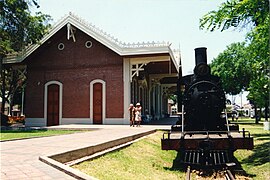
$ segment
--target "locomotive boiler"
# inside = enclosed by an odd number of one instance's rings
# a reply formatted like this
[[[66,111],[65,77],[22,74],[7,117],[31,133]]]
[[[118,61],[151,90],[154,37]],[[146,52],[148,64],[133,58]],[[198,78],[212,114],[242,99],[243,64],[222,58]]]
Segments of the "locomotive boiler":
[[[163,150],[174,150],[178,151],[180,156],[179,160],[183,163],[189,165],[201,165],[212,166],[225,165],[233,161],[233,152],[238,149],[253,149],[253,137],[251,137],[249,132],[244,130],[239,131],[238,126],[229,124],[226,111],[226,101],[225,94],[222,88],[222,83],[219,77],[212,75],[210,66],[207,63],[207,59],[206,48],[195,48],[195,59],[196,65],[194,69],[194,74],[182,77],[178,81],[178,96],[179,94],[178,102],[181,107],[180,119],[177,124],[172,126],[171,131],[164,133],[161,143]],[[184,88],[183,92],[179,91]]]

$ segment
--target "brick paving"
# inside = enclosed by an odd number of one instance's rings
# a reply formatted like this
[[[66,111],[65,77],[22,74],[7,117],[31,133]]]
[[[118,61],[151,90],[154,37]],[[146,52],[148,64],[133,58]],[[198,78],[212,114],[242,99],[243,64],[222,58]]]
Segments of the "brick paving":
[[[51,179],[64,180],[74,179],[74,178],[44,163],[38,160],[39,156],[45,156],[65,152],[73,149],[77,149],[110,141],[123,137],[129,136],[155,129],[167,129],[171,127],[169,125],[165,126],[142,125],[141,127],[130,127],[127,125],[59,125],[51,128],[66,128],[85,129],[83,128],[92,129],[99,129],[97,130],[79,133],[49,137],[35,138],[23,140],[0,142],[1,154],[1,180],[13,180],[11,179],[21,180],[25,179],[30,180],[38,179],[41,180],[47,180]]]

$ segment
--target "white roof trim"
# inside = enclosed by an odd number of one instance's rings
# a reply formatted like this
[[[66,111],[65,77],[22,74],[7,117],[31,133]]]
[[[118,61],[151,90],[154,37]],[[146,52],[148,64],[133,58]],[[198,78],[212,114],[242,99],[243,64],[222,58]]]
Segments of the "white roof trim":
[[[9,56],[8,58],[4,59],[4,63],[18,63],[23,61],[27,57],[31,54],[39,47],[50,38],[57,32],[62,28],[69,23],[95,39],[104,45],[118,54],[122,56],[129,55],[151,54],[162,53],[169,53],[175,66],[178,71],[178,64],[176,61],[174,53],[171,49],[169,43],[161,42],[148,42],[128,44],[122,42],[110,35],[99,29],[93,25],[88,23],[87,22],[71,13],[63,18],[53,26],[51,30],[41,39],[39,43],[32,45],[28,47],[22,52],[17,55]]]

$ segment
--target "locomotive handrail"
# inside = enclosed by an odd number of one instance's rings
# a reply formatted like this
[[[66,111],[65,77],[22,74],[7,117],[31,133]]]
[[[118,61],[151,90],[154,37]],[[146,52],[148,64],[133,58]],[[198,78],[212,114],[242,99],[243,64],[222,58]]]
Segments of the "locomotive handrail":
[[[227,112],[226,107],[225,109],[225,115],[227,128],[228,133],[230,134],[229,124]]]
[[[250,132],[245,130],[245,128],[243,128],[241,132],[242,132],[244,138],[247,136],[245,136],[247,132],[248,134],[248,138],[250,138]],[[240,134],[240,131],[239,132]]]
[[[185,115],[184,110],[184,105],[182,105],[182,133],[184,133],[184,113]]]
[[[226,134],[229,132],[225,131],[186,131],[185,134],[216,134],[220,133],[222,134]]]
[[[227,131],[189,131],[184,133],[184,137],[187,135],[201,134],[205,134],[207,137],[207,139],[210,139],[209,135],[212,134],[224,134],[228,136],[230,136]]]
[[[230,134],[226,131],[187,131],[183,133],[185,134],[183,135],[198,134],[203,134],[207,135],[212,134],[228,134],[228,135]],[[246,137],[246,133],[247,133],[249,138],[250,136],[250,132],[245,130],[243,127],[242,131],[235,131],[235,132],[244,134],[243,135],[243,137]]]
[[[209,135],[212,134],[228,134],[226,135],[231,136],[230,133],[229,133],[226,131],[187,131],[183,133],[181,133],[181,137],[185,137],[187,135],[202,134],[208,135],[207,136],[208,139],[209,137]],[[241,133],[243,134],[243,138],[250,138],[250,132],[245,130],[243,127],[242,131],[236,131],[234,132]],[[170,139],[172,133],[170,132],[164,132],[163,135],[163,137],[161,138],[166,139]],[[164,136],[167,135],[167,138]]]

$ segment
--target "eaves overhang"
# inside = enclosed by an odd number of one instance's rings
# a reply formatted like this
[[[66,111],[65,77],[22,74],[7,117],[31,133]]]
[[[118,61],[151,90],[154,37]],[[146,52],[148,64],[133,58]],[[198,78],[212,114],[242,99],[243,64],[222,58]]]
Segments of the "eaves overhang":
[[[161,42],[155,43],[157,42],[137,43],[127,44],[122,42],[110,35],[99,29],[93,25],[86,22],[86,21],[71,13],[63,18],[53,26],[47,34],[37,43],[29,46],[21,52],[15,55],[8,55],[8,57],[3,59],[5,64],[16,63],[20,63],[23,61],[29,56],[44,43],[49,39],[56,33],[65,26],[69,24],[79,29],[85,33],[98,41],[113,51],[121,56],[134,55],[144,55],[155,54],[168,53],[177,70],[179,66],[177,62],[176,58],[173,52],[170,47],[170,44],[165,42]]]

